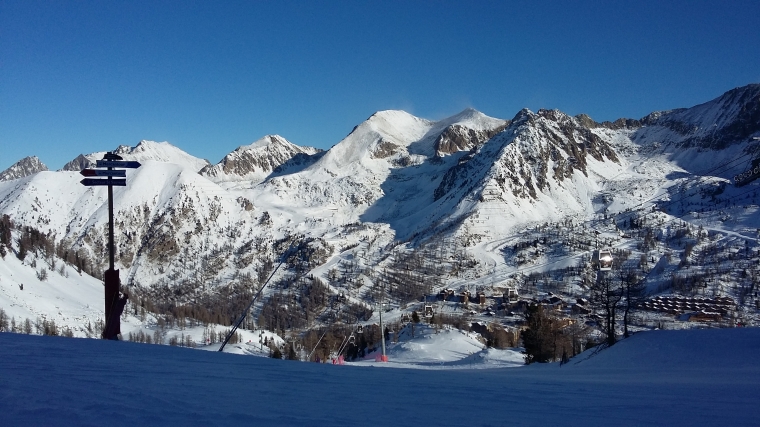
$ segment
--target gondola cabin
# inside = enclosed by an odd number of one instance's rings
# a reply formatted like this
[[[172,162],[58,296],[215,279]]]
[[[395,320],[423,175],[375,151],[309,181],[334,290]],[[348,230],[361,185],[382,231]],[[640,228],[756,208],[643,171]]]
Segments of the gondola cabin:
[[[612,251],[608,249],[604,249],[599,251],[598,258],[598,267],[599,271],[609,271],[612,269],[613,261]]]
[[[432,317],[434,314],[433,306],[430,304],[426,304],[424,307],[424,316],[427,317]]]

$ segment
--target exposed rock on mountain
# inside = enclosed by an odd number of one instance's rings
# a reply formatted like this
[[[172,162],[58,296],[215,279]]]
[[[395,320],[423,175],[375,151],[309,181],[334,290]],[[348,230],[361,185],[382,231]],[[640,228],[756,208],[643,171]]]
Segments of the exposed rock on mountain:
[[[716,99],[687,109],[684,108],[665,112],[655,112],[640,120],[643,127],[657,127],[664,128],[670,131],[668,135],[663,135],[663,142],[674,142],[687,146],[691,146],[706,149],[719,149],[724,148],[747,139],[751,136],[760,132],[760,84],[753,84],[731,90]],[[652,132],[642,132],[648,138]]]
[[[512,120],[495,119],[471,109],[435,122],[400,111],[379,111],[326,152],[298,146],[278,136],[268,136],[248,146],[238,148],[213,167],[167,143],[143,141],[134,148],[123,146],[115,150],[126,159],[142,161],[143,166],[129,173],[126,187],[114,189],[118,259],[126,283],[138,283],[180,304],[218,288],[233,289],[232,283],[262,284],[284,252],[308,240],[314,249],[289,258],[291,270],[314,275],[336,288],[340,274],[350,277],[356,304],[378,298],[377,276],[369,270],[389,268],[388,279],[400,265],[448,265],[449,272],[401,279],[392,290],[400,296],[407,283],[439,285],[481,261],[508,270],[522,244],[516,236],[539,225],[605,220],[605,216],[652,208],[652,199],[663,198],[680,202],[676,218],[682,218],[692,209],[697,212],[739,196],[748,206],[755,202],[752,194],[738,193],[727,183],[752,160],[753,136],[758,136],[758,85],[749,85],[696,107],[652,114],[640,120],[626,119],[600,123],[585,115],[572,117],[558,110],[519,111]],[[27,176],[12,183],[0,183],[0,214],[8,214],[16,224],[33,226],[65,243],[79,257],[103,263],[107,215],[106,190],[81,186],[76,171],[103,157],[103,152],[78,157],[61,171]],[[572,258],[591,248],[591,238],[582,234],[574,244],[556,243],[556,252]],[[518,264],[543,256],[536,242]],[[743,160],[724,169],[714,169],[714,164],[735,159]],[[740,216],[749,231],[755,212]],[[425,263],[414,257],[430,248]],[[732,222],[730,214],[721,215],[721,224]],[[590,233],[589,228],[577,227],[573,233]],[[607,222],[611,230],[623,224]]]
[[[491,129],[481,130],[472,129],[458,124],[451,125],[444,130],[435,141],[435,150],[440,155],[450,154],[460,151],[467,151],[478,147],[497,134],[506,128],[509,122]]]
[[[81,154],[76,158],[65,164],[61,170],[64,171],[71,171],[78,172],[86,168],[95,167],[96,163],[92,161],[83,155]]]
[[[4,171],[0,172],[0,181],[9,181],[24,177],[43,171],[48,171],[47,166],[42,163],[37,156],[30,156],[20,160]]]
[[[300,147],[277,135],[269,135],[249,145],[240,147],[226,156],[218,164],[205,167],[199,172],[214,182],[247,181],[259,182],[263,180],[273,172],[280,171],[284,168],[302,166],[315,159],[308,158],[322,151],[311,147]]]
[[[112,151],[125,159],[143,162],[152,161],[164,163],[173,163],[190,169],[197,172],[209,164],[207,160],[198,158],[189,154],[167,142],[157,142],[144,140],[139,142],[137,146],[132,147],[125,145],[121,145]],[[79,171],[85,168],[94,167],[97,160],[101,160],[106,152],[97,152],[85,155],[81,154],[64,166],[61,171]]]

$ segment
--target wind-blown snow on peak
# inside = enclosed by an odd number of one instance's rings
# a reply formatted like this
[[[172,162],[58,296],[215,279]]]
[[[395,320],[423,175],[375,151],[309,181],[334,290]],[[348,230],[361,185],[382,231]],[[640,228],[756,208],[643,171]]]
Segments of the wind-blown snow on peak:
[[[126,160],[132,160],[142,162],[150,160],[165,163],[173,163],[197,172],[209,164],[207,160],[198,158],[189,154],[168,142],[159,142],[143,140],[134,147],[123,145],[118,146],[114,152],[122,157]],[[62,170],[67,171],[78,171],[95,165],[96,161],[102,159],[106,152],[97,152],[85,155],[81,155],[66,164]]]
[[[438,122],[436,127],[445,126],[436,139],[434,143],[434,148],[437,155],[440,156],[460,151],[466,151],[478,147],[506,128],[510,122],[506,120],[493,118],[471,108],[468,108],[458,114]]]
[[[377,159],[392,161],[391,157],[405,156],[409,145],[423,137],[431,127],[433,122],[416,117],[406,112],[398,110],[387,110],[377,112],[353,129],[351,133],[328,151],[312,168],[320,168],[338,173],[346,167],[345,174],[352,175],[356,167],[362,167],[378,172],[388,167],[380,165]]]
[[[475,130],[488,130],[499,127],[504,126],[508,121],[491,117],[479,111],[472,108],[466,108],[465,110],[455,115],[440,121],[440,123],[444,123],[448,126],[453,125],[460,125],[468,127]]]
[[[312,156],[322,151],[312,147],[302,147],[292,143],[278,135],[268,135],[248,145],[239,147],[227,155],[217,164],[204,167],[200,173],[215,182],[226,182],[249,181],[253,183],[257,183],[262,181],[273,172],[284,165],[307,164],[313,161]]]
[[[331,149],[319,163],[327,169],[367,162],[369,168],[377,164],[377,159],[384,159],[392,165],[403,166],[418,164],[426,158],[470,149],[481,144],[505,128],[509,121],[493,118],[471,108],[469,108],[453,116],[436,121],[419,118],[404,111],[394,110],[379,111],[358,126],[343,140]]]
[[[38,157],[34,156],[30,156],[20,160],[4,171],[0,172],[0,181],[7,181],[25,177],[42,171],[48,171],[47,166],[42,163]]]
[[[157,142],[142,140],[138,145],[133,148],[126,147],[123,153],[119,153],[125,157],[139,161],[152,160],[160,162],[172,163],[198,171],[209,164],[207,160],[198,158],[191,155],[173,145],[168,142]]]

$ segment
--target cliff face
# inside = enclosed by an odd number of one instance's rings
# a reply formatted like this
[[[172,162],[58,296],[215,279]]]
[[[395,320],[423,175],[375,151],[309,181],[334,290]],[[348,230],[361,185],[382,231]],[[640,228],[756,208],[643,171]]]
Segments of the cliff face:
[[[29,156],[17,162],[7,169],[0,173],[0,181],[8,181],[21,178],[43,171],[48,171],[49,169],[35,156]]]

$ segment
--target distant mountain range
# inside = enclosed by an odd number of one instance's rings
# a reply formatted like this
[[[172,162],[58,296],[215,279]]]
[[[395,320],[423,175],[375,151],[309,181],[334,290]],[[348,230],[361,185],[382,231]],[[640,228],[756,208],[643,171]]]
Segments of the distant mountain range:
[[[438,122],[422,119],[402,111],[379,111],[355,127],[350,134],[327,151],[298,146],[277,135],[268,135],[250,145],[239,147],[214,166],[166,142],[141,141],[137,146],[115,148],[124,159],[141,161],[143,167],[127,172],[127,187],[114,189],[118,267],[125,271],[122,281],[153,289],[187,286],[186,294],[171,297],[183,302],[249,275],[259,284],[284,253],[295,247],[298,254],[287,261],[293,271],[305,271],[328,282],[332,293],[348,288],[355,303],[372,302],[379,285],[378,270],[414,265],[416,253],[437,253],[434,264],[447,265],[445,276],[428,264],[428,290],[486,279],[498,284],[526,267],[517,260],[520,242],[532,241],[529,233],[549,224],[587,224],[575,237],[597,230],[609,244],[622,244],[616,221],[629,221],[633,213],[657,210],[679,219],[687,212],[723,212],[728,219],[712,229],[748,235],[759,226],[757,209],[728,214],[732,204],[752,205],[757,193],[740,192],[731,182],[757,156],[760,132],[760,83],[734,89],[713,100],[694,107],[653,113],[641,118],[599,123],[586,115],[570,116],[558,110],[520,111],[511,119],[491,118],[471,108]],[[106,189],[80,186],[78,170],[89,167],[106,152],[79,155],[57,172],[51,172],[34,157],[23,159],[0,175],[0,214],[7,214],[17,224],[32,226],[87,254],[102,269],[107,227]],[[583,250],[563,248],[560,242],[554,250],[534,249],[532,267],[545,272],[558,259],[574,265]]]
[[[49,170],[47,166],[41,162],[39,158],[35,156],[29,156],[31,157],[26,157],[20,160],[4,171],[0,172],[0,181],[8,181],[18,179],[44,171],[48,171]]]

